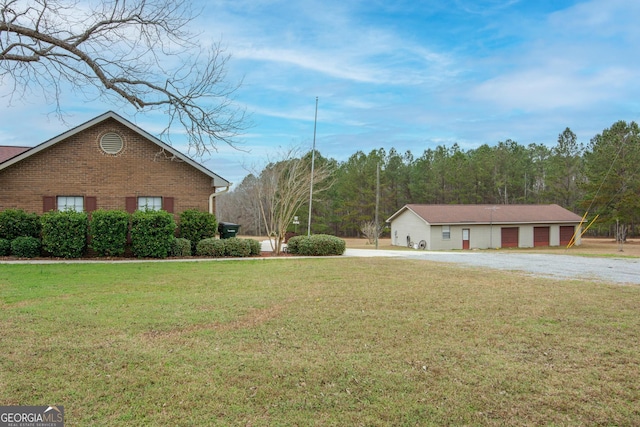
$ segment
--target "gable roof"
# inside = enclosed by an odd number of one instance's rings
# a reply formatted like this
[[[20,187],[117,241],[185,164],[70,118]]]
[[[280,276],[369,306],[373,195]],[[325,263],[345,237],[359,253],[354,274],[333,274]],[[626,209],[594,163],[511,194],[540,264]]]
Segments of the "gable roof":
[[[390,222],[408,209],[429,224],[451,224],[530,223],[579,223],[582,218],[578,215],[563,208],[557,204],[543,205],[430,205],[410,204],[405,206],[389,218],[386,222]]]
[[[0,146],[0,164],[7,160],[30,149],[32,147],[9,146]]]
[[[154,143],[177,158],[193,167],[212,178],[212,187],[226,187],[231,185],[231,183],[182,153],[112,111],[109,111],[103,114],[32,148],[24,147],[0,147],[0,170],[19,162],[28,157],[54,145],[107,119],[113,119],[148,140]],[[22,151],[14,150],[14,154],[9,157],[3,158],[2,153],[5,152],[4,148],[22,148]],[[7,157],[12,150],[6,150]]]

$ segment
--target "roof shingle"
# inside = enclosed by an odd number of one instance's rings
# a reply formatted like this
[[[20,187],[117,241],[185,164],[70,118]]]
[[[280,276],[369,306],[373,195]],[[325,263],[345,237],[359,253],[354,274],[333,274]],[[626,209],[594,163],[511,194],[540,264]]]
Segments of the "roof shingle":
[[[8,146],[0,146],[0,164],[7,160],[12,158],[30,149],[31,147]]]

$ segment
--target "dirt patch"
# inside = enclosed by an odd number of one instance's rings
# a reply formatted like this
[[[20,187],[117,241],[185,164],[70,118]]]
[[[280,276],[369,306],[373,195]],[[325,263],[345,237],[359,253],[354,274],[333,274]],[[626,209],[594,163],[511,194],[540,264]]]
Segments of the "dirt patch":
[[[640,239],[630,239],[621,246],[614,239],[604,238],[582,238],[582,244],[575,249],[579,250],[584,250],[595,253],[608,254],[614,253],[640,257]]]

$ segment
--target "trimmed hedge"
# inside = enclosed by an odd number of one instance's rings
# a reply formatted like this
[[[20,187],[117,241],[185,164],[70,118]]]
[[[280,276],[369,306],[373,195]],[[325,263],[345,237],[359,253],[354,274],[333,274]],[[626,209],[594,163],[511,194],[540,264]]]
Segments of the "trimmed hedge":
[[[145,257],[156,258],[166,258],[170,253],[173,241],[175,237],[176,224],[172,214],[164,211],[139,210],[132,214],[131,225],[131,235],[132,251],[135,256],[141,258]]]
[[[223,257],[225,254],[225,245],[224,240],[212,238],[208,238],[202,240],[197,243],[196,248],[196,255],[200,256]]]
[[[92,212],[90,224],[90,228],[92,239],[90,247],[96,252],[98,256],[121,256],[125,253],[130,220],[130,214],[121,210],[104,210],[100,209]]]
[[[287,246],[287,252],[294,255],[311,256],[323,256],[342,255],[346,248],[346,243],[344,240],[334,236],[319,234],[321,235],[303,236],[295,236],[289,239]]]
[[[196,256],[219,257],[246,257],[258,255],[260,254],[261,246],[260,242],[252,239],[231,238],[227,239],[208,238],[200,241],[196,246]]]
[[[251,239],[246,239],[249,243],[250,249],[250,254],[251,256],[255,256],[260,255],[261,251],[261,244],[259,241]]]
[[[290,238],[287,242],[286,252],[292,254],[298,254],[298,251],[299,245],[302,241],[302,238],[307,236],[298,235]]]
[[[192,252],[192,244],[190,240],[183,238],[175,238],[172,243],[171,255],[177,257],[186,257],[191,256]]]
[[[184,210],[180,215],[180,222],[179,231],[180,237],[190,240],[192,243],[192,249],[195,250],[196,243],[204,239],[216,237],[217,224],[216,215],[194,209]]]
[[[40,240],[34,237],[26,236],[18,237],[11,241],[11,251],[14,256],[22,258],[30,258],[39,257],[41,250],[41,244]]]
[[[232,257],[247,257],[251,255],[251,249],[249,241],[246,239],[234,238],[223,239],[225,248],[225,256]]]
[[[261,243],[252,239],[216,239],[217,222],[214,215],[196,210],[186,210],[181,215],[181,233],[183,237],[175,238],[176,224],[172,215],[164,211],[137,211],[132,215],[120,210],[97,210],[92,212],[90,222],[87,213],[71,211],[51,211],[40,216],[15,209],[8,209],[0,212],[0,231],[5,234],[0,235],[0,256],[13,255],[21,257],[32,257],[39,256],[42,248],[44,255],[68,258],[79,258],[87,251],[87,236],[91,237],[90,247],[99,256],[119,257],[124,255],[127,247],[127,236],[130,231],[131,250],[134,256],[164,258],[168,256],[186,257],[191,255],[221,257],[244,257],[260,255]],[[31,237],[36,240],[19,240],[14,251],[12,242],[18,237]],[[195,236],[198,244],[194,246],[194,241],[186,238],[185,234]],[[27,236],[19,235],[24,233],[31,234]],[[42,236],[42,242],[37,238]]]
[[[1,238],[0,239],[0,256],[5,256],[10,255],[11,251],[11,241],[7,239]]]
[[[40,238],[41,226],[40,219],[36,213],[28,213],[21,209],[7,209],[0,212],[0,238],[11,241],[18,237],[31,237]]]
[[[68,211],[51,211],[44,214],[40,217],[42,228],[42,248],[53,256],[67,258],[79,258],[84,254],[87,246],[88,216],[85,212]]]

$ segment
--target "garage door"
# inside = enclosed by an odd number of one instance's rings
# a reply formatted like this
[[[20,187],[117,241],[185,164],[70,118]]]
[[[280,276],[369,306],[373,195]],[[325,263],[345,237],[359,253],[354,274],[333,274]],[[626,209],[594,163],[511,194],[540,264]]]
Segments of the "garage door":
[[[575,227],[572,225],[561,225],[560,228],[560,246],[564,246],[568,245],[573,237],[573,233],[575,233]]]
[[[550,227],[534,227],[534,247],[543,246],[549,246],[550,242]]]
[[[506,247],[519,247],[519,227],[502,227],[501,230],[501,247],[505,248]]]

